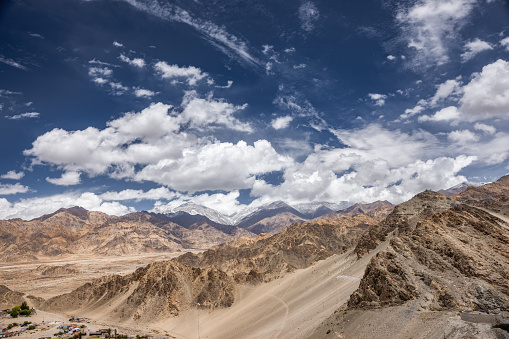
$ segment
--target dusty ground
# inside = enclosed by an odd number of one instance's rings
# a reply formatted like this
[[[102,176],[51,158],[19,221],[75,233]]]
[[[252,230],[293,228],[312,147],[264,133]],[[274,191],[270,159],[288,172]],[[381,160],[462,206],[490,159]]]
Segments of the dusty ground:
[[[131,273],[139,267],[145,266],[152,262],[170,259],[182,254],[182,252],[172,252],[170,253],[161,253],[124,256],[95,257],[75,256],[57,260],[52,259],[37,261],[38,262],[0,264],[0,284],[5,285],[12,290],[47,299],[53,296],[69,292],[87,282],[105,275],[112,274],[122,274]],[[65,268],[68,272],[77,271],[77,273],[48,273],[48,268],[57,268],[55,267]]]

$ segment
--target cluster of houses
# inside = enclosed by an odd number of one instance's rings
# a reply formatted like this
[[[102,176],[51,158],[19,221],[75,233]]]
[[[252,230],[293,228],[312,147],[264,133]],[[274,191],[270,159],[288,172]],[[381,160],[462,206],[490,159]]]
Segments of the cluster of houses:
[[[29,328],[29,326],[33,326],[30,329],[33,329],[36,325],[37,324],[33,324],[29,323],[31,324],[16,324],[16,326],[10,326],[0,325],[0,338],[6,338],[16,336],[18,336],[25,331],[29,329]],[[11,330],[15,327],[19,327],[19,329],[13,330]]]
[[[59,326],[58,327],[59,331],[58,336],[56,333],[56,337],[65,338],[74,338],[78,337],[85,338],[119,338],[123,339],[128,337],[127,335],[115,333],[117,331],[110,329],[100,329],[94,332],[91,331],[87,333],[82,326],[74,324],[64,324]],[[48,339],[46,338],[38,338],[41,339]]]

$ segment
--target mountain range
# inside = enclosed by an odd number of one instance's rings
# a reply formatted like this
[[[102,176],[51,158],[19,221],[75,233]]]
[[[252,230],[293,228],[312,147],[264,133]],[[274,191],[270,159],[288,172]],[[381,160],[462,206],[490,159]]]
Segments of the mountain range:
[[[108,215],[102,212],[88,211],[80,207],[61,209],[53,213],[28,221],[20,219],[0,220],[0,244],[1,262],[31,261],[44,258],[62,257],[74,254],[95,255],[117,255],[183,251],[187,249],[206,249],[239,237],[253,237],[262,233],[276,234],[293,223],[307,221],[319,215],[332,212],[329,207],[346,206],[346,203],[336,205],[322,203],[297,206],[300,211],[282,202],[278,201],[229,218],[216,211],[201,205],[186,203],[169,213],[137,212],[118,217]]]

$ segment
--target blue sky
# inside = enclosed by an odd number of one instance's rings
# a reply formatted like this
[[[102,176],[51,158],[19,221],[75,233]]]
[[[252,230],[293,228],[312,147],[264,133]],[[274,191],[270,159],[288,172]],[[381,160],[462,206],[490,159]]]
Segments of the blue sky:
[[[190,200],[227,214],[280,199],[289,203],[388,200],[397,204],[425,189],[448,188],[466,180],[489,182],[509,172],[509,2],[498,0],[446,0],[342,2],[334,1],[278,1],[58,0],[22,1],[0,2],[0,135],[2,158],[0,165],[0,218],[31,218],[73,205],[120,215],[135,210],[164,211]]]

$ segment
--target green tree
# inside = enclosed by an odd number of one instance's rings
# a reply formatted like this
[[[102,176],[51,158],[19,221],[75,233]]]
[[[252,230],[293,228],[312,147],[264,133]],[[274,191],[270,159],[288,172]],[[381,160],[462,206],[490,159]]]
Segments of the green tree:
[[[28,310],[30,309],[26,302],[25,301],[20,305],[20,309],[23,310]]]
[[[14,309],[12,309],[10,313],[11,317],[16,318],[18,317],[18,310]]]

